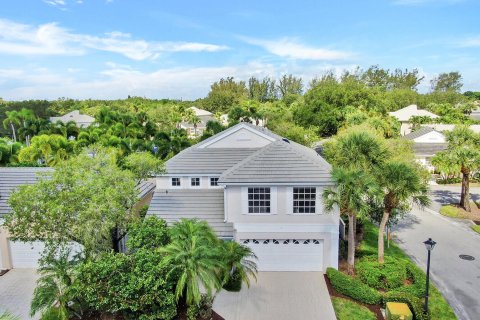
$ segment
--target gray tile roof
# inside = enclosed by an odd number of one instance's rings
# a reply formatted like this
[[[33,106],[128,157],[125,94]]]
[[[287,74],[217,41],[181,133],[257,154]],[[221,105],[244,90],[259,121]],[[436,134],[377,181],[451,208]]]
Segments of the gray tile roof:
[[[254,183],[277,184],[301,183],[324,184],[332,184],[330,173],[332,167],[320,156],[312,149],[303,146],[293,142],[288,142],[281,140],[272,143],[260,149],[222,174],[219,180],[219,184],[249,184]]]
[[[147,215],[151,215],[156,216],[165,220],[170,224],[182,218],[195,218],[206,221],[217,233],[221,237],[233,237],[233,224],[224,222],[224,198],[223,189],[203,189],[191,190],[187,189],[171,190],[156,189],[151,202]]]
[[[413,140],[426,134],[430,132],[435,131],[433,128],[429,127],[423,127],[419,129],[404,136],[403,138],[409,140]]]
[[[195,173],[193,174],[208,173],[220,174],[240,161],[251,155],[259,149],[251,148],[190,148],[183,151],[171,159],[167,161],[166,165],[167,173],[172,174],[178,173],[181,174]]]
[[[432,156],[443,150],[447,149],[448,144],[446,143],[414,143],[413,148],[415,155],[428,156]]]
[[[10,208],[7,202],[11,192],[18,188],[19,186],[29,184],[33,184],[37,182],[40,177],[41,179],[41,173],[45,173],[52,172],[52,168],[30,167],[0,167],[0,216],[10,213]]]
[[[150,179],[152,180],[145,180],[140,182],[136,187],[136,188],[139,192],[138,196],[140,199],[144,197],[151,192],[153,192],[156,186],[156,183],[154,179]]]

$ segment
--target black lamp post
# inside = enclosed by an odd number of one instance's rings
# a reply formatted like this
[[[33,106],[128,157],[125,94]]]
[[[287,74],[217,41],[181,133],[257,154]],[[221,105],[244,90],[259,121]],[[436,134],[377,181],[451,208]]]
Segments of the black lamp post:
[[[430,264],[430,260],[431,252],[436,244],[437,243],[430,238],[426,241],[424,241],[424,243],[428,253],[427,266],[426,286],[424,309],[424,313],[428,313],[428,308],[429,288],[429,282]]]

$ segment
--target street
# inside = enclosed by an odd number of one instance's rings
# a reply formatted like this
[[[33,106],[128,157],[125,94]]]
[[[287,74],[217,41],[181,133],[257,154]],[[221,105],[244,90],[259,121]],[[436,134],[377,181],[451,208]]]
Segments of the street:
[[[480,235],[470,229],[468,222],[444,217],[430,209],[422,210],[414,207],[411,212],[393,229],[395,240],[419,266],[426,270],[427,252],[423,242],[430,237],[438,243],[432,252],[431,263],[431,279],[449,302],[460,320],[478,320],[480,316],[480,306],[479,302],[480,292]],[[442,203],[457,202],[459,187],[448,187],[432,186],[432,204],[430,208],[438,211]],[[470,261],[461,259],[458,255],[472,255],[476,260]],[[478,199],[479,188],[474,188],[472,198]]]

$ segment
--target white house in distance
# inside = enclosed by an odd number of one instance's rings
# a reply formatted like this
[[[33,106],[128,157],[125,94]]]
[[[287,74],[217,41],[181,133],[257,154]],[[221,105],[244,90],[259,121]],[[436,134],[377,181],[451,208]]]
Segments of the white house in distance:
[[[95,120],[95,118],[88,115],[82,114],[81,115],[79,110],[74,110],[62,116],[58,117],[50,117],[50,122],[54,123],[58,121],[65,123],[72,121],[76,123],[77,127],[81,128],[83,127],[85,128],[91,125]]]
[[[265,128],[246,123],[240,123],[181,152],[166,162],[166,174],[157,177],[157,186],[147,214],[161,218],[171,223],[182,218],[196,218],[207,221],[221,238],[236,241],[250,247],[258,257],[257,265],[260,271],[325,271],[327,267],[338,267],[339,221],[338,210],[331,213],[324,212],[321,196],[323,189],[333,185],[330,174],[331,166],[313,150],[283,138]]]
[[[191,138],[195,138],[202,135],[206,128],[208,121],[212,121],[215,120],[214,116],[211,112],[195,107],[191,107],[188,109],[191,109],[200,120],[200,122],[196,125],[196,129],[194,124],[184,121],[180,123],[179,127],[186,130],[189,137]]]
[[[410,119],[415,116],[418,116],[434,118],[438,118],[439,116],[428,111],[427,110],[419,109],[417,105],[410,105],[394,112],[389,112],[389,114],[397,119],[401,124],[401,136],[410,133],[412,126],[410,122]]]
[[[424,166],[431,172],[433,172],[435,168],[431,163],[431,158],[437,153],[446,149],[447,148],[447,144],[445,135],[437,131],[430,127],[423,127],[416,131],[410,133],[404,136],[404,139],[411,140],[413,143],[413,149],[415,154],[416,160]]]

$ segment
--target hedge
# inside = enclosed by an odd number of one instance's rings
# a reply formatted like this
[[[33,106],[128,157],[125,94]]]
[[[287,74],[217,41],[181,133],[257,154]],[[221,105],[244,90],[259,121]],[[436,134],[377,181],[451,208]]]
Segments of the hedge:
[[[331,284],[337,292],[350,297],[358,301],[368,304],[378,304],[382,302],[382,295],[377,291],[358,280],[351,277],[335,269],[331,268],[327,268],[327,275],[329,279]]]
[[[430,320],[430,314],[425,314],[423,311],[424,301],[421,299],[409,294],[400,292],[390,292],[385,294],[383,298],[383,302],[384,306],[387,302],[400,302],[408,304],[408,305],[412,312],[415,320]]]
[[[361,259],[361,261],[356,264],[356,270],[358,278],[364,283],[373,288],[389,290],[402,287],[407,277],[407,263],[402,259],[389,257],[385,257],[385,261],[382,265],[377,261],[377,256],[369,256]]]

